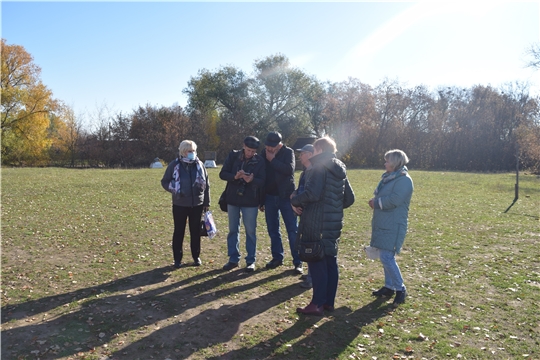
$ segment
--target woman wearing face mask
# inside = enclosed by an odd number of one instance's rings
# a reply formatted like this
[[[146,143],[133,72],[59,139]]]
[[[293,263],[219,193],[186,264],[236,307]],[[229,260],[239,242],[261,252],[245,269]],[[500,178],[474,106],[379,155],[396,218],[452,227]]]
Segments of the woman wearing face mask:
[[[202,263],[200,257],[200,222],[203,211],[207,211],[210,204],[210,196],[208,175],[203,163],[198,159],[196,151],[197,147],[196,142],[189,140],[185,140],[180,143],[179,150],[179,158],[174,160],[169,164],[161,181],[161,184],[164,189],[172,194],[172,207],[174,223],[174,230],[172,242],[172,246],[174,259],[174,267],[179,268],[183,266],[182,260],[183,256],[183,242],[185,233],[186,223],[189,218],[190,242],[191,254],[194,261],[194,266],[200,266]]]

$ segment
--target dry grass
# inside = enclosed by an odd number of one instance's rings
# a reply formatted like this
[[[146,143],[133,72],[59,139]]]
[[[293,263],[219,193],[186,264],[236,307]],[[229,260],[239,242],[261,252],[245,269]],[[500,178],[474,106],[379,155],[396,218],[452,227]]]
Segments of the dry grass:
[[[540,180],[533,176],[521,176],[520,199],[507,214],[503,213],[513,199],[514,176],[510,174],[481,174],[410,171],[416,185],[410,215],[410,231],[398,260],[410,294],[406,303],[395,311],[387,301],[371,298],[370,293],[382,284],[383,274],[379,263],[366,259],[361,250],[369,241],[371,213],[366,203],[381,174],[381,170],[353,170],[348,173],[358,200],[346,213],[339,257],[340,277],[336,311],[322,318],[298,316],[294,309],[310,301],[311,293],[299,287],[299,278],[293,275],[289,254],[285,266],[269,271],[263,269],[271,254],[263,216],[259,216],[257,272],[247,275],[241,268],[227,273],[220,270],[226,260],[226,215],[213,206],[219,232],[215,239],[203,239],[202,267],[187,267],[174,271],[170,268],[172,220],[170,197],[160,188],[161,170],[72,170],[48,168],[44,169],[2,169],[2,359],[268,359],[301,359],[412,358],[479,359],[540,358],[540,253],[537,246],[540,239]],[[217,176],[219,169],[211,169],[212,197],[215,202],[224,186]]]

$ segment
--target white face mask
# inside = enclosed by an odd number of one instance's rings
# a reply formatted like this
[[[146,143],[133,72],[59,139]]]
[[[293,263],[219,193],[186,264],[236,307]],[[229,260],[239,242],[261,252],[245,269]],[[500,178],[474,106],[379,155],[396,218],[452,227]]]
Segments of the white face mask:
[[[189,152],[187,155],[187,159],[190,160],[195,160],[196,156],[196,152]]]

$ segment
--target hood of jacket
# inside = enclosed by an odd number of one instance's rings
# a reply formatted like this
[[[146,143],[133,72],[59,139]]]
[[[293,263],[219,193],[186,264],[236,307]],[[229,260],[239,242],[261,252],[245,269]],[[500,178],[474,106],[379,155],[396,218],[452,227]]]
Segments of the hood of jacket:
[[[330,153],[326,152],[323,152],[310,158],[310,161],[313,166],[322,166],[326,168],[328,172],[330,172],[335,178],[340,179],[346,179],[346,168],[345,164],[336,158],[335,154]]]

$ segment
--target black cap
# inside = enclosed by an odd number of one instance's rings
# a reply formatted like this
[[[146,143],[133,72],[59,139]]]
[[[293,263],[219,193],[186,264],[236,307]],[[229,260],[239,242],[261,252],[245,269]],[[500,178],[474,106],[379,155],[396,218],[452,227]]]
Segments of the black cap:
[[[258,149],[260,144],[260,143],[259,139],[253,136],[247,136],[244,140],[244,144],[249,148],[254,149]]]
[[[278,145],[282,140],[282,137],[280,133],[275,131],[273,132],[268,133],[266,140],[265,145],[272,147],[274,147]]]

